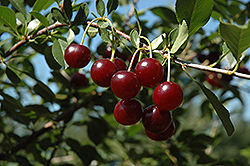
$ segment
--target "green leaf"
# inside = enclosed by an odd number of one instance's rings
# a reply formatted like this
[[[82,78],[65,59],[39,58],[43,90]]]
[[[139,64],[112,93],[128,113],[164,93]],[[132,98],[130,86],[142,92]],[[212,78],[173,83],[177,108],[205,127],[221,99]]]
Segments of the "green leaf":
[[[222,54],[224,54],[228,53],[222,60],[222,64],[224,60],[225,61],[227,65],[227,66],[229,69],[233,69],[237,63],[237,61],[233,55],[232,52],[228,52],[230,51],[226,43],[223,43],[222,50]]]
[[[2,46],[6,43],[11,39],[14,37],[9,37],[11,38],[8,38],[2,41],[0,41],[0,46]]]
[[[113,12],[117,9],[118,5],[118,0],[108,0],[107,5],[107,15],[111,14]]]
[[[99,27],[100,28],[107,28],[109,25],[110,24],[106,21],[102,20],[98,20],[97,24]]]
[[[220,119],[221,120],[224,127],[228,135],[229,136],[230,136],[234,133],[235,129],[233,123],[231,121],[229,112],[221,103],[217,97],[212,91],[207,88],[202,84],[194,80],[192,80],[198,85],[210,102],[215,110]]]
[[[34,5],[33,7],[33,11],[35,11],[39,12],[46,9],[52,5],[55,1],[53,0],[37,0]]]
[[[155,7],[151,9],[150,9],[155,15],[159,16],[162,20],[163,21],[167,23],[167,24],[171,23],[176,24],[178,24],[178,21],[177,21],[175,13],[170,9],[165,7]]]
[[[93,27],[89,27],[89,28],[87,32],[88,36],[91,38],[95,37],[98,32],[98,28]]]
[[[89,8],[87,3],[83,3],[80,7],[78,12],[74,20],[74,25],[77,25],[86,20],[87,17],[89,13]]]
[[[250,26],[250,21],[248,21],[248,23],[242,26],[237,26],[233,24],[227,23],[225,23],[221,21],[219,27],[219,33],[221,37],[226,43],[229,48],[232,52],[236,60],[239,61],[242,55],[241,55],[244,51],[250,47]]]
[[[10,2],[14,7],[15,8],[25,16],[27,15],[25,14],[27,14],[25,9],[24,0],[9,0]]]
[[[36,79],[37,83],[34,87],[34,92],[35,90],[36,94],[40,95],[45,101],[54,101],[55,97],[55,94],[53,93],[49,87],[42,82],[38,80],[37,81]]]
[[[180,23],[178,30],[178,34],[170,51],[172,54],[176,53],[181,46],[185,43],[188,38],[189,34],[188,36],[188,28],[186,23],[184,19],[181,25]]]
[[[151,42],[152,48],[153,50],[158,48],[164,41],[164,39],[166,36],[166,34],[165,33],[161,35],[155,39]]]
[[[74,41],[75,35],[72,29],[69,29],[68,33],[67,34],[67,44],[69,45]]]
[[[190,36],[197,32],[197,30],[207,23],[213,10],[214,2],[214,0],[177,0],[176,3],[176,10],[177,18],[180,24],[184,19],[187,23],[189,28],[189,34]]]
[[[109,34],[106,28],[99,28],[99,33],[101,37],[101,39],[104,41],[102,42],[110,43],[111,42]]]
[[[71,20],[72,16],[72,7],[71,0],[64,0],[64,8],[63,8],[69,21]]]
[[[10,27],[5,27],[7,26],[0,25],[0,32],[2,33],[3,32],[7,32],[11,34],[12,35],[17,37],[17,36],[12,30]]]
[[[48,27],[49,23],[46,17],[39,13],[40,12],[35,11],[31,11],[30,14],[37,19],[46,27]]]
[[[8,104],[8,105],[17,108],[15,109],[19,109],[22,110],[23,108],[23,106],[20,101],[9,95],[4,93],[1,89],[0,91],[0,94]]]
[[[105,12],[105,5],[103,1],[104,0],[96,0],[95,4],[97,12],[101,17],[103,17]]]
[[[15,84],[17,84],[21,82],[21,80],[19,76],[12,70],[8,67],[6,69],[6,74],[7,76],[11,81],[12,82]]]
[[[140,21],[138,15],[138,13],[135,7],[134,9],[134,14],[136,18],[137,22],[137,24],[139,32],[139,36],[141,36],[142,29]]]
[[[68,66],[64,58],[64,53],[68,45],[68,43],[60,39],[57,40],[56,38],[53,43],[52,49],[52,53],[57,62],[58,62],[65,70]]]
[[[52,14],[55,19],[59,22],[64,24],[68,24],[65,17],[64,17],[62,12],[57,8],[52,8],[51,11]]]
[[[16,17],[15,12],[7,7],[1,6],[0,7],[0,25],[5,25],[12,29],[15,33],[17,31],[16,28],[17,27],[16,22]]]
[[[25,25],[26,24],[27,24],[26,18],[25,17],[21,12],[17,12],[16,15],[16,19],[18,19],[21,23]]]
[[[130,33],[130,39],[131,43],[134,47],[139,48],[140,41],[140,37],[138,33],[134,28]]]

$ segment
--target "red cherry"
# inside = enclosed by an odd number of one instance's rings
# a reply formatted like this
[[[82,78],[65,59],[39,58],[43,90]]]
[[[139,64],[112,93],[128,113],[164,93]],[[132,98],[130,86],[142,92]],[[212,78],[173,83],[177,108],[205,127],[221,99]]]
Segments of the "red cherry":
[[[169,127],[168,129],[167,129],[163,132],[158,134],[152,133],[148,131],[145,129],[146,135],[151,139],[157,141],[165,141],[171,138],[173,135],[175,131],[175,126],[173,122],[172,122]]]
[[[114,58],[113,63],[117,66],[118,70],[127,70],[127,66],[125,62],[121,59],[119,58]]]
[[[155,88],[153,95],[153,101],[156,106],[161,110],[165,110],[170,111],[175,109],[179,107],[181,104],[183,100],[183,91],[182,89],[177,83],[173,82],[163,82]]]
[[[118,97],[124,99],[129,99],[133,98],[139,93],[141,86],[139,79],[136,75],[137,74],[128,71],[122,70],[114,74],[111,80],[111,88],[114,94]]]
[[[157,60],[153,58],[146,58],[142,60],[141,60],[136,66],[134,71],[139,78],[142,85],[143,86],[149,88],[155,87],[155,86],[159,84],[162,79],[164,74],[164,70],[160,62]]]
[[[70,67],[75,68],[80,68],[84,67],[90,62],[91,58],[91,53],[88,47],[81,45],[75,44],[71,44],[66,48],[64,57],[66,62]]]
[[[170,111],[160,111],[158,107],[154,105],[151,105],[145,109],[143,113],[142,120],[143,125],[149,132],[154,133],[161,133],[165,131],[170,125],[172,121],[172,119]]]
[[[233,79],[232,75],[220,74],[221,73],[208,72],[210,73],[206,76],[206,80],[210,83],[209,84],[215,87],[222,88],[223,86],[223,81],[225,85],[226,82],[227,83],[228,83]]]
[[[140,120],[142,116],[143,108],[139,101],[138,101],[134,99],[121,99],[116,105],[114,111],[114,116],[117,122],[123,125],[131,125],[136,123]]]
[[[83,87],[88,85],[88,80],[84,74],[78,73],[74,73],[71,77],[70,81],[70,85],[73,87],[78,88]]]
[[[91,68],[91,77],[96,84],[102,87],[108,87],[110,86],[110,82],[112,77],[118,70],[114,63],[113,63],[108,59],[100,59],[96,61],[95,61]]]
[[[244,74],[250,74],[249,70],[245,67],[241,67],[236,71]]]

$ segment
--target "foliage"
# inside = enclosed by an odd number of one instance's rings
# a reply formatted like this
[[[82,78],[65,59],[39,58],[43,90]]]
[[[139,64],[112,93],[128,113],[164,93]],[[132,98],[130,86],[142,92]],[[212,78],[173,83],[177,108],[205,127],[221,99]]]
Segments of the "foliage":
[[[121,11],[125,7],[131,8],[131,4],[136,5],[136,1],[96,0],[94,3],[97,13],[90,11],[89,4],[94,2],[85,2],[66,0],[2,0],[0,8],[0,81],[0,165],[59,165],[63,166],[78,165],[246,165],[250,164],[250,150],[248,133],[249,129],[249,123],[242,120],[244,112],[244,100],[242,94],[246,84],[242,86],[242,82],[249,78],[249,74],[238,73],[238,68],[243,66],[248,62],[249,54],[246,50],[250,47],[249,13],[250,3],[245,3],[239,0],[176,0],[174,10],[164,5],[141,11],[134,8],[128,13]],[[79,70],[68,67],[64,59],[64,51],[72,43],[77,43],[75,37],[84,31],[89,36],[84,41],[92,50],[92,62],[102,57],[106,47],[111,45],[113,50],[120,51],[128,66],[134,67],[129,60],[132,54],[140,53],[140,58],[152,56],[164,64],[165,73],[171,68],[171,74],[166,74],[162,81],[166,81],[168,76],[182,87],[184,91],[184,100],[181,107],[176,109],[172,113],[176,128],[174,136],[167,141],[159,142],[148,139],[141,123],[128,127],[120,125],[114,120],[113,113],[115,105],[119,100],[112,92],[111,88],[101,88],[96,85],[91,78],[89,69],[91,64],[85,68]],[[213,72],[221,74],[234,75],[232,82],[220,82],[223,86],[219,88],[211,85],[206,81],[206,74]],[[89,78],[89,83],[88,87],[78,88],[72,87],[70,83],[70,76],[77,72],[81,72]],[[153,89],[143,87],[137,98],[145,108],[152,104]],[[198,62],[198,55],[204,52],[208,54],[215,51],[221,57],[212,64]],[[50,72],[46,80],[39,75],[43,73],[44,68],[37,68],[40,62],[38,56],[45,60]],[[152,25],[148,25],[147,20],[139,19],[149,12],[160,19]],[[209,20],[218,22],[217,30],[210,34],[204,28]],[[242,108],[229,108],[238,100]],[[166,64],[168,58],[172,60],[171,66]],[[98,47],[93,50],[93,45]]]

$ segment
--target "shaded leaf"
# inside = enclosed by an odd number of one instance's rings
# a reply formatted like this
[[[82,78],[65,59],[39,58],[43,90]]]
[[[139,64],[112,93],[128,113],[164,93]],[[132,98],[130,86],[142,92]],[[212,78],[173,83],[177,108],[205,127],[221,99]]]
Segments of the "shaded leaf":
[[[24,0],[9,0],[12,5],[20,12],[25,16],[26,14],[25,5],[24,4]]]
[[[161,18],[164,22],[169,23],[178,24],[178,21],[177,21],[175,13],[170,9],[165,7],[155,7],[150,9],[153,13]]]
[[[248,23],[242,26],[237,26],[233,24],[227,23],[221,21],[219,27],[219,33],[222,38],[226,43],[229,48],[232,52],[236,60],[239,61],[243,52],[250,47],[250,25],[250,21],[248,21]]]
[[[63,10],[64,10],[69,21],[71,20],[72,16],[72,9],[71,0],[64,0],[64,5]]]
[[[139,48],[140,41],[140,37],[138,33],[134,28],[130,33],[130,39],[131,43],[134,47]]]
[[[33,11],[35,11],[39,12],[46,9],[52,5],[55,1],[53,0],[38,0],[34,3],[33,7]]]
[[[21,80],[19,76],[12,70],[8,67],[6,69],[6,74],[7,76],[11,81],[12,82],[15,84],[17,84],[21,82]]]
[[[185,43],[188,38],[189,34],[188,36],[188,28],[186,23],[184,19],[182,22],[182,24],[180,24],[178,30],[178,34],[170,51],[172,54],[176,53],[181,46]]]
[[[17,36],[12,30],[10,27],[5,27],[7,26],[0,25],[0,33],[5,32],[9,33],[14,36]]]
[[[97,12],[101,17],[103,17],[105,12],[105,5],[103,1],[104,0],[96,0],[95,5]]]
[[[65,24],[67,24],[66,18],[64,17],[62,12],[57,8],[52,8],[51,11],[52,14],[55,19],[59,22]]]
[[[177,0],[176,3],[176,13],[178,21],[180,24],[184,19],[187,23],[189,28],[189,34],[190,36],[197,32],[197,30],[207,23],[213,10],[214,1],[212,0],[205,0],[207,1],[201,0]]]
[[[89,8],[87,3],[83,3],[80,7],[78,12],[74,20],[74,25],[77,25],[86,20],[87,17],[89,13]]]
[[[118,0],[108,0],[107,5],[107,15],[111,14],[113,12],[117,9],[118,5]]]
[[[49,87],[42,82],[38,80],[37,81],[36,79],[37,83],[34,87],[34,91],[39,95],[46,101],[50,101],[51,102],[55,99],[55,95]]]
[[[52,53],[56,61],[57,61],[65,70],[68,66],[64,58],[64,53],[68,45],[68,43],[60,39],[57,40],[56,38],[53,43],[52,49]]]
[[[134,14],[136,18],[137,22],[137,24],[139,32],[139,36],[141,36],[142,29],[140,21],[138,15],[138,13],[135,7],[134,9]]]

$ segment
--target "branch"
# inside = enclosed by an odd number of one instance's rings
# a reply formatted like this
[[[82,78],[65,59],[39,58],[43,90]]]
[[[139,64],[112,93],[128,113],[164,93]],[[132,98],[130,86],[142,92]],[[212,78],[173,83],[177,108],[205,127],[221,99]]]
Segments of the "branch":
[[[39,31],[35,34],[33,34],[25,38],[27,39],[23,40],[22,40],[15,44],[10,50],[5,53],[5,55],[6,59],[10,59],[11,58],[11,54],[22,46],[26,44],[28,42],[29,42],[30,39],[34,39],[34,38],[43,34],[45,34],[49,31],[48,30],[56,29],[54,28],[65,26],[67,25],[57,22],[51,25],[46,28],[44,28]]]
[[[188,62],[178,59],[174,59],[173,62],[177,64],[184,65],[187,67],[188,67],[205,71],[214,72],[229,75],[229,70],[222,69],[216,68],[214,68],[207,66],[197,64]],[[130,36],[121,31],[120,31],[115,28],[114,29],[114,30],[117,34],[126,39],[129,41],[130,41]],[[249,74],[245,74],[237,72],[236,72],[231,75],[233,75],[242,78],[246,79],[250,79],[250,75]],[[155,52],[157,52],[163,55],[165,53],[161,50],[155,50]],[[90,25],[98,28],[99,26],[95,22]],[[143,47],[148,48],[148,47],[145,43],[141,43]],[[91,22],[87,22],[88,25]],[[108,27],[109,30],[112,28]]]

